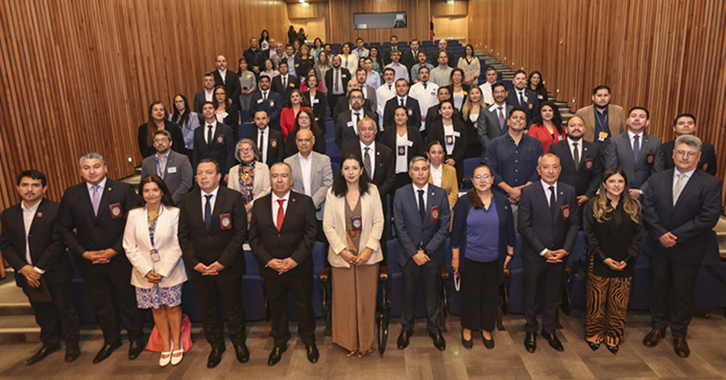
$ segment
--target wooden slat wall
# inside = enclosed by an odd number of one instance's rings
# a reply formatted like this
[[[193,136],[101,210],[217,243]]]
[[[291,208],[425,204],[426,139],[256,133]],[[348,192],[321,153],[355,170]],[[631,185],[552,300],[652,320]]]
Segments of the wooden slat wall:
[[[430,2],[431,6],[431,12],[432,16],[436,17],[451,16],[464,16],[468,14],[468,0],[455,0],[452,5],[446,1],[432,1]]]
[[[651,124],[647,132],[665,141],[673,139],[672,120],[679,113],[688,112],[698,116],[699,138],[715,145],[719,161],[719,175],[722,179],[726,170],[726,7],[723,0],[690,0],[674,1],[652,0],[564,0],[552,1],[530,0],[469,0],[469,14],[475,21],[469,22],[468,41],[506,61],[513,69],[523,67],[526,71],[541,70],[548,90],[575,109],[591,104],[591,91],[597,84],[608,84],[613,90],[613,103],[627,108],[638,105],[649,108]]]
[[[331,25],[330,32],[331,41],[338,42],[353,41],[360,36],[366,41],[377,41],[381,42],[388,41],[391,35],[396,35],[401,41],[409,41],[414,38],[421,40],[429,39],[430,5],[428,1],[412,0],[330,0],[329,5]],[[407,12],[408,28],[402,29],[386,29],[354,30],[353,13],[396,12],[402,11]]]
[[[0,5],[0,137],[0,210],[18,201],[14,187],[16,174],[28,168],[39,168],[49,176],[49,198],[59,200],[65,188],[79,181],[77,159],[87,151],[97,151],[106,156],[111,178],[127,177],[141,161],[136,142],[137,127],[147,119],[148,105],[154,100],[161,100],[170,108],[174,93],[183,93],[193,102],[193,94],[200,89],[202,73],[213,69],[216,54],[225,54],[233,71],[251,36],[259,36],[262,29],[268,29],[273,38],[286,39],[287,6],[283,0],[248,1],[244,0],[210,0],[202,2],[194,0],[5,0]]]

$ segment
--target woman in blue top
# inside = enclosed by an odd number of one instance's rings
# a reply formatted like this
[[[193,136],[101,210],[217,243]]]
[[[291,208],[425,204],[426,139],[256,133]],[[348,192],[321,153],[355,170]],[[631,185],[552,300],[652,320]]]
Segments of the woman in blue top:
[[[513,255],[515,240],[514,222],[510,205],[506,196],[492,191],[493,177],[490,167],[480,164],[474,170],[472,176],[473,188],[458,200],[454,209],[454,218],[451,236],[452,266],[456,276],[461,276],[462,309],[461,315],[462,333],[462,343],[467,350],[473,347],[472,331],[480,331],[485,346],[490,349],[495,346],[491,333],[494,329],[497,311],[497,291],[504,278],[503,272]]]

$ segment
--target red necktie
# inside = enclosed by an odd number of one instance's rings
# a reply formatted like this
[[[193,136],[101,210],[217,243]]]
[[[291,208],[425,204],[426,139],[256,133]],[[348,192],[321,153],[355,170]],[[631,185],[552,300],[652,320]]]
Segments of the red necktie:
[[[284,199],[281,199],[277,200],[279,204],[279,207],[277,215],[277,226],[278,231],[280,231],[283,223],[284,217],[284,211],[283,204],[285,200]]]

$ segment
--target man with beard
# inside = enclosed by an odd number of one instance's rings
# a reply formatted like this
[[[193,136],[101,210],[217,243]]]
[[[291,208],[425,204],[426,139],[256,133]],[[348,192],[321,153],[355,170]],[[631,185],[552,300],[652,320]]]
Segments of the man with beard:
[[[583,121],[585,125],[584,140],[597,143],[601,152],[604,152],[610,138],[620,135],[626,130],[626,120],[623,108],[620,106],[610,104],[611,98],[610,88],[605,85],[598,85],[593,91],[592,99],[593,105],[581,108],[576,113]]]

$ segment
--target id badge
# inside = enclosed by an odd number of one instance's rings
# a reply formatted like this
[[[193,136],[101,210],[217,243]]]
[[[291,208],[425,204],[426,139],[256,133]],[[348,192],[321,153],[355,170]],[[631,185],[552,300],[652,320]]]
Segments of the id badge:
[[[150,255],[151,261],[155,263],[159,261],[160,261],[160,255],[158,250],[157,249],[154,249],[150,250]]]
[[[355,231],[361,231],[362,229],[362,220],[361,216],[351,216],[351,220],[352,230]]]
[[[602,142],[603,141],[609,137],[609,134],[607,132],[601,131],[598,136],[598,140]]]

